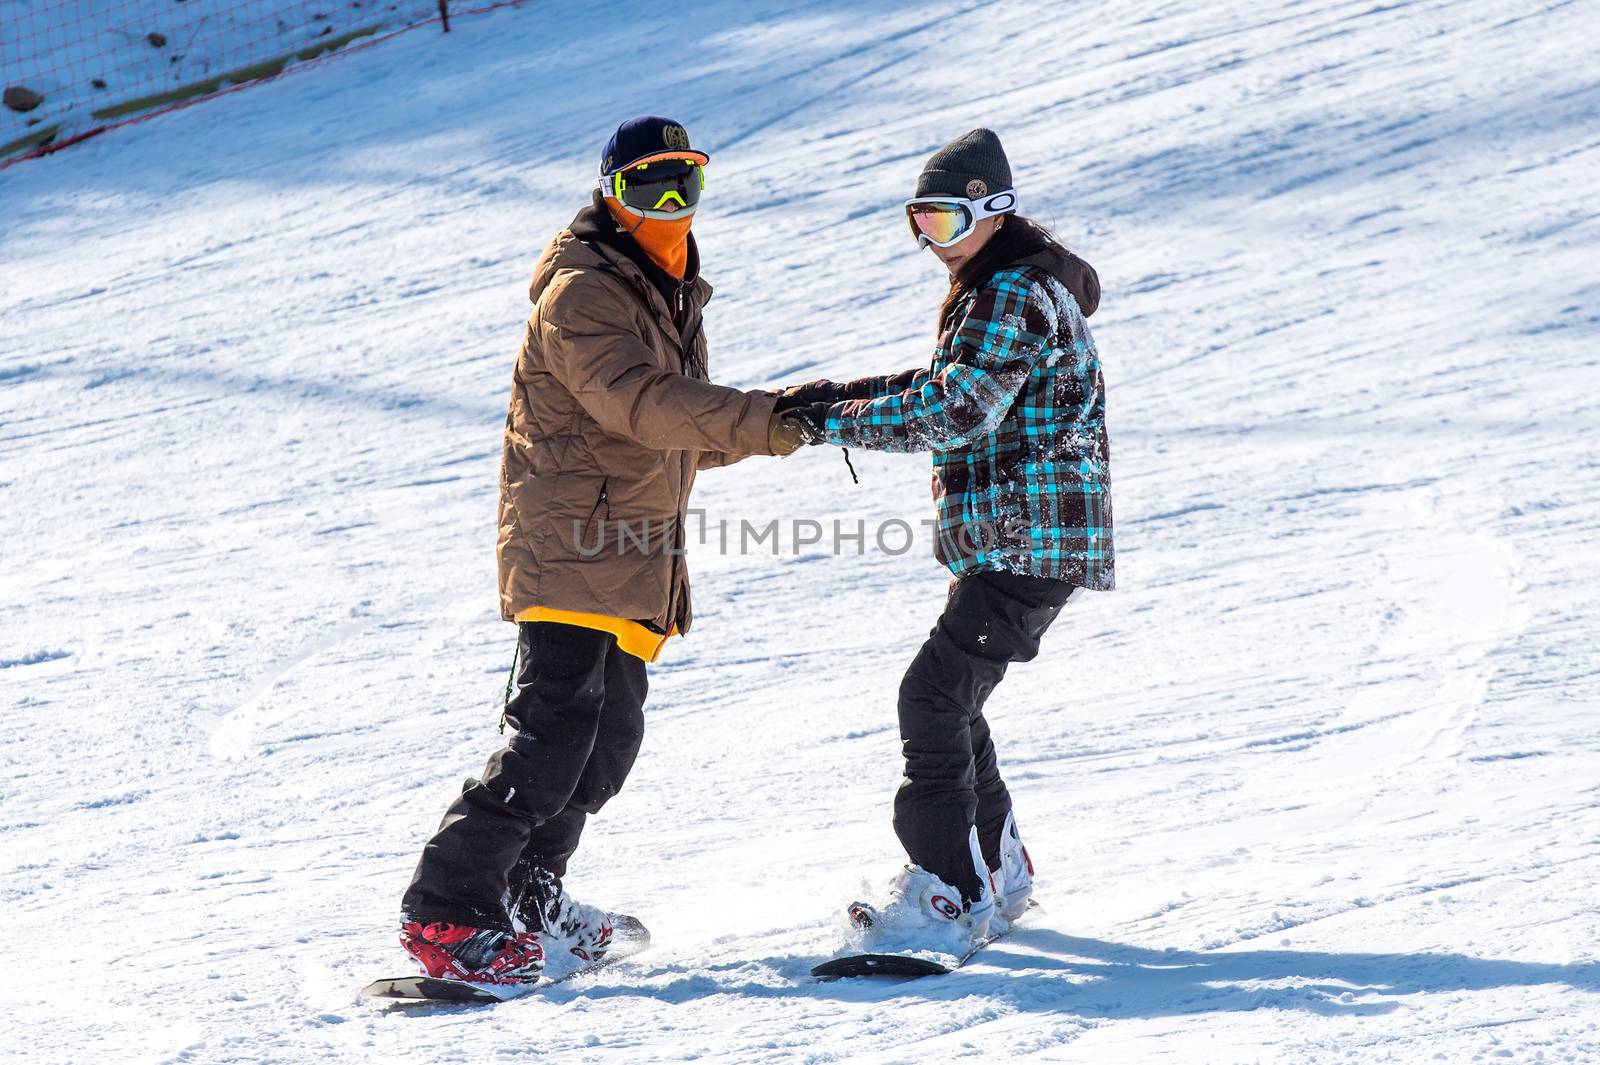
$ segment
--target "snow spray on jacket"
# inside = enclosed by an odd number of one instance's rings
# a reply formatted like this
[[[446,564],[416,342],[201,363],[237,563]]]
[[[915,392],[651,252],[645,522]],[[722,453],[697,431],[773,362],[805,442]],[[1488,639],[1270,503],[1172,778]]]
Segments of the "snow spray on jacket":
[[[831,443],[892,452],[933,451],[937,558],[959,576],[972,571],[993,570],[1067,580],[1092,590],[1110,590],[1115,584],[1105,391],[1100,361],[1078,299],[1057,274],[1088,279],[1088,313],[1093,313],[1097,284],[1089,267],[1072,256],[1077,272],[1058,269],[1068,264],[1048,252],[1002,268],[961,302],[939,342],[929,369],[853,381],[844,387],[849,400],[829,406],[825,434]]]

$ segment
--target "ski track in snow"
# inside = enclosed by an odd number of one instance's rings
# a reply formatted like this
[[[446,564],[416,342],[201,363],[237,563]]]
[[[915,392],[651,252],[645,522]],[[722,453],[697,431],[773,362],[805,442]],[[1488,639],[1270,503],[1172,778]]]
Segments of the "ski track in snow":
[[[15,948],[0,1003],[0,1051],[36,1062],[574,1061],[1600,1062],[1600,564],[1600,282],[1600,83],[1592,73],[1593,8],[1501,0],[1183,4],[701,4],[668,28],[631,2],[604,21],[566,0],[502,11],[118,132],[0,174],[0,706],[0,887]],[[545,240],[581,206],[600,144],[615,121],[645,110],[676,115],[714,155],[699,233],[717,295],[706,315],[715,377],[745,388],[897,370],[926,361],[941,280],[906,237],[898,206],[926,154],[972,125],[1001,131],[1025,205],[1099,268],[1106,295],[1092,325],[1108,384],[1121,589],[1075,605],[989,705],[1046,914],[955,976],[911,983],[811,983],[806,970],[837,942],[834,912],[898,862],[888,807],[899,773],[893,694],[945,591],[925,541],[905,556],[695,552],[697,627],[653,672],[645,749],[627,788],[591,827],[570,879],[576,894],[645,918],[659,947],[591,977],[506,1006],[391,1009],[356,997],[367,980],[408,968],[394,940],[398,894],[454,788],[489,755],[514,633],[497,618],[493,550],[499,435],[530,269]],[[921,520],[930,514],[926,457],[857,454],[858,488],[832,449],[705,474],[696,501],[720,519]]]

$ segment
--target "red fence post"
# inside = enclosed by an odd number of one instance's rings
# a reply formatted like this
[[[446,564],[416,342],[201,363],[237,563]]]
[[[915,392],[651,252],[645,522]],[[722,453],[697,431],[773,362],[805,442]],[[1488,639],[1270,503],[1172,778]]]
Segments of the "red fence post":
[[[448,4],[448,0],[438,0],[438,4],[443,30],[446,33],[450,32]]]

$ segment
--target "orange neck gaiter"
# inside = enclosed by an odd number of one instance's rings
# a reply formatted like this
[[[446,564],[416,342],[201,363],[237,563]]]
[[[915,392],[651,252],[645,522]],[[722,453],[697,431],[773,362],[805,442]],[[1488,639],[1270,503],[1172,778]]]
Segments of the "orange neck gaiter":
[[[628,231],[654,262],[669,274],[680,281],[684,279],[688,263],[688,239],[693,217],[692,213],[681,219],[642,218],[627,211],[612,197],[606,197],[605,202],[613,217],[621,228]]]

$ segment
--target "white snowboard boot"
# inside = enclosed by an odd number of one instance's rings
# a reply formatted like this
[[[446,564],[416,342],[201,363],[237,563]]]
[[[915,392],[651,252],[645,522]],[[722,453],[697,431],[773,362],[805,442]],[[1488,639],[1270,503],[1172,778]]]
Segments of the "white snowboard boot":
[[[614,932],[613,923],[605,910],[579,902],[566,892],[559,878],[543,870],[535,870],[529,878],[527,888],[515,909],[516,921],[527,930],[541,933],[547,950],[569,954],[578,961],[586,963],[601,960],[609,950]]]
[[[964,901],[960,892],[920,866],[908,865],[894,877],[882,905],[855,902],[846,909],[856,947],[867,952],[932,951],[960,956],[988,938],[997,911],[987,868],[982,861],[975,828],[968,839],[983,892],[978,900]]]
[[[1002,832],[1000,852],[1001,865],[998,869],[991,872],[996,898],[996,908],[1001,918],[1008,922],[1014,922],[1026,912],[1031,898],[1033,879],[1033,865],[1027,851],[1020,838],[1013,813],[1008,813]]]

